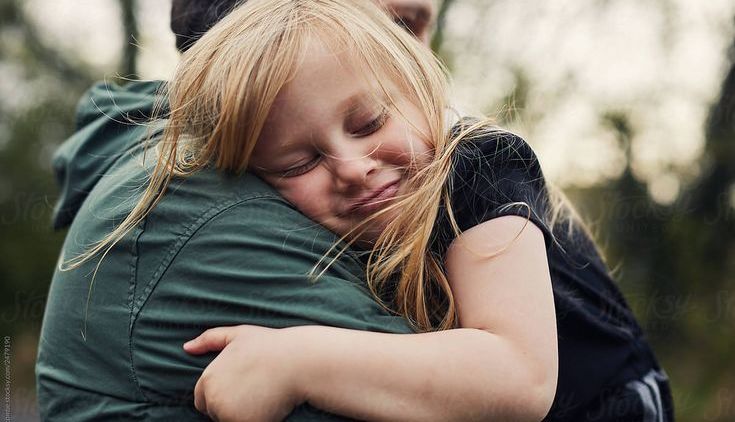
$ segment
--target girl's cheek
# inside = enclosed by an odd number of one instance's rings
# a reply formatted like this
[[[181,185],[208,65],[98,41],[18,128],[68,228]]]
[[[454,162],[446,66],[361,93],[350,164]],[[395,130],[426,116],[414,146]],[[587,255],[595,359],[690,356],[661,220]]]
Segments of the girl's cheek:
[[[282,196],[298,208],[301,212],[313,218],[316,214],[321,214],[317,208],[324,206],[329,203],[328,191],[323,182],[316,177],[311,177],[307,174],[297,178],[289,179],[287,183],[283,183],[278,189]]]

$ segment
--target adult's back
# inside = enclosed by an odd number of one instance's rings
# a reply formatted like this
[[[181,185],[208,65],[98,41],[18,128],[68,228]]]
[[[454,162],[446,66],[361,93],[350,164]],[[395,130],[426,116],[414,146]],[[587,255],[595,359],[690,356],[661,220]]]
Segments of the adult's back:
[[[196,357],[185,354],[181,344],[211,327],[246,323],[274,327],[319,324],[366,330],[405,333],[411,330],[402,318],[387,314],[373,299],[362,283],[364,270],[358,258],[347,252],[314,284],[306,274],[336,240],[335,236],[295,210],[265,183],[250,174],[229,177],[206,168],[189,177],[175,180],[147,218],[118,242],[101,261],[99,256],[72,270],[54,272],[40,339],[37,372],[38,396],[42,417],[47,420],[133,419],[158,420],[193,420],[204,418],[193,407],[192,392],[198,376],[214,356]],[[146,151],[142,143],[149,128],[129,122],[149,118],[158,82],[132,82],[123,87],[101,84],[88,91],[79,106],[78,132],[59,149],[54,164],[63,191],[54,220],[58,227],[72,221],[59,262],[76,256],[109,233],[129,213],[146,184],[151,169],[142,163]],[[293,412],[289,420],[328,420],[336,418],[304,405]]]

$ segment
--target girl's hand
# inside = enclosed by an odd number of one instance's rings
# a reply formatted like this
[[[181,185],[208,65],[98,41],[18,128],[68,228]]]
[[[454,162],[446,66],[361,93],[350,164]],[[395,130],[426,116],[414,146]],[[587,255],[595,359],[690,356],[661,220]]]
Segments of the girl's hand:
[[[305,401],[298,389],[298,359],[294,353],[298,350],[296,343],[299,338],[298,334],[288,332],[290,329],[277,329],[248,325],[209,329],[196,338],[184,344],[184,350],[191,354],[197,355],[209,352],[221,351],[219,355],[208,365],[195,386],[195,407],[201,412],[218,421],[279,421],[285,419],[294,408]]]

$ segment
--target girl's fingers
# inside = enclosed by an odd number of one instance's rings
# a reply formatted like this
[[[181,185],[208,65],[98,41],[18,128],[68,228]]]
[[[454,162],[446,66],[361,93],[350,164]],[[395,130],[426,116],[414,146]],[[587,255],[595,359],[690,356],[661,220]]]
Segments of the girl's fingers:
[[[190,354],[197,355],[209,352],[222,351],[230,342],[234,336],[234,331],[236,327],[218,327],[207,330],[193,340],[186,342],[183,346],[184,350]]]

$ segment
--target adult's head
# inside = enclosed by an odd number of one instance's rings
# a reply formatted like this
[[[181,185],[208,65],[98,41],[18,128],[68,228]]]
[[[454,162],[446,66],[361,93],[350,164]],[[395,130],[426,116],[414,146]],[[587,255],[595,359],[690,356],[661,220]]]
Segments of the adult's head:
[[[176,46],[182,52],[188,50],[199,38],[237,6],[248,0],[173,0],[171,12],[171,28],[176,36]],[[395,22],[413,34],[423,42],[428,45],[432,33],[435,15],[435,0],[372,0],[381,5],[393,18]]]

